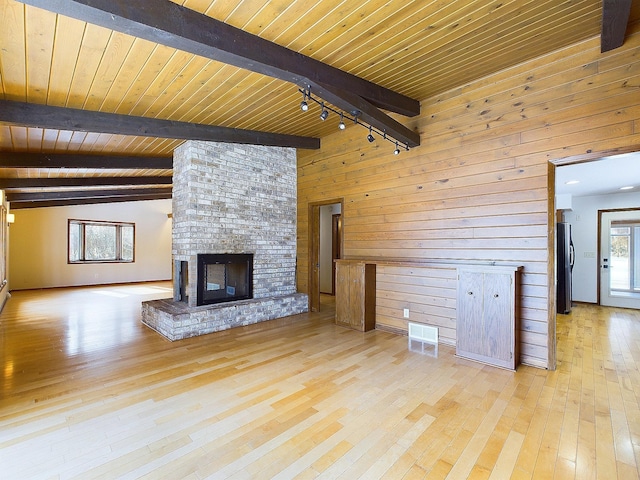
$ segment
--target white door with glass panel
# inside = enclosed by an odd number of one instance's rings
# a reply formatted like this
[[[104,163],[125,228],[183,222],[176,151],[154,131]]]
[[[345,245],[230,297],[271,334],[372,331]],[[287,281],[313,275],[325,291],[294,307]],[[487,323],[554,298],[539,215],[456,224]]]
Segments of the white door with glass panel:
[[[601,217],[600,286],[600,305],[640,309],[640,210],[630,211],[603,212]]]

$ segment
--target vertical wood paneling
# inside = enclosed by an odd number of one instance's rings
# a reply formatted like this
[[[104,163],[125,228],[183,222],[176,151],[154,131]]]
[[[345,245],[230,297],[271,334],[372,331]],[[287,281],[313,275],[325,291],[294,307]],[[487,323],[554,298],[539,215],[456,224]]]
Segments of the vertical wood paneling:
[[[38,34],[27,37],[26,52],[27,56],[26,60],[28,89],[27,94],[27,101],[34,103],[45,103],[49,86],[51,61],[50,61],[53,51],[53,42],[55,30],[55,23],[56,15],[50,12],[39,9],[26,9],[25,21],[26,29],[38,32]]]
[[[523,266],[521,291],[518,299],[522,363],[543,367],[555,367],[555,334],[552,177],[548,162],[566,157],[640,148],[640,97],[637,93],[637,80],[640,69],[640,35],[636,24],[634,35],[630,35],[622,48],[600,55],[598,39],[588,40],[423,101],[421,117],[405,123],[421,132],[421,146],[393,157],[388,141],[365,142],[366,129],[352,126],[323,140],[320,152],[299,152],[299,240],[306,236],[306,203],[344,196],[344,256],[384,260],[460,262],[499,261]],[[391,328],[404,329],[406,323],[395,316],[424,289],[437,287],[418,286],[415,269],[379,267],[378,276],[378,323]],[[455,317],[455,304],[442,318],[442,339],[446,344],[456,337],[450,323]],[[299,246],[299,288],[306,292],[306,256]],[[430,303],[429,308],[447,308],[455,294]],[[445,289],[451,283],[444,270],[438,279]]]
[[[90,91],[96,79],[96,73],[103,59],[107,47],[110,43],[112,32],[106,29],[90,24],[83,24],[84,32],[78,54],[77,62],[67,101],[67,105],[77,108],[86,105]]]
[[[148,45],[148,42],[140,41],[136,42],[136,38],[120,33],[116,32],[111,35],[104,54],[98,66],[87,98],[83,106],[85,109],[97,111],[104,107],[112,107],[108,101],[110,92],[114,86],[118,75],[134,45]],[[122,82],[132,81],[132,79],[123,78],[118,86],[122,87]],[[124,67],[124,71],[130,72],[129,67]]]
[[[0,60],[0,75],[2,90],[2,99],[9,100],[26,101],[27,93],[26,68],[25,23],[25,8],[23,4],[15,3],[2,3],[0,7],[0,17],[2,21],[2,28],[0,28],[0,44],[15,55],[1,55]]]
[[[47,104],[58,106],[65,106],[67,101],[70,86],[72,82],[76,69],[85,69],[86,65],[78,65],[77,62],[82,39],[84,34],[84,25],[80,22],[75,21],[63,16],[58,16],[55,33],[54,48],[52,53],[51,68],[51,74],[49,82]]]

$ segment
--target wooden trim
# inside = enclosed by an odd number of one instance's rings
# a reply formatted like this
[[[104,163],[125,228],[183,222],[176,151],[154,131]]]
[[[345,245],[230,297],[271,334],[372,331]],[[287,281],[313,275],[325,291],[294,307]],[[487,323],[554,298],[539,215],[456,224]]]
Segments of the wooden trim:
[[[339,259],[341,258],[342,242],[342,214],[340,213],[338,214],[333,214],[332,217],[332,285],[331,294],[335,296],[335,279],[336,269],[335,260]]]
[[[309,265],[309,280],[308,278],[309,291],[308,295],[309,299],[309,310],[313,312],[320,310],[319,268],[319,205],[309,204],[309,243],[308,259]]]
[[[419,133],[412,131],[371,104],[364,99],[343,90],[325,85],[317,85],[314,92],[330,103],[350,113],[357,112],[357,118],[383,131],[389,136],[411,147],[415,147],[420,145],[420,137]]]
[[[124,155],[98,155],[55,153],[32,153],[0,152],[0,167],[6,168],[113,168],[167,170],[173,169],[173,157],[148,157]]]
[[[319,235],[320,207],[326,205],[341,204],[341,212],[344,216],[344,199],[335,199],[319,202],[309,202],[308,207],[308,287],[309,311],[320,311],[319,263]]]
[[[99,197],[57,200],[31,201],[11,202],[11,211],[20,209],[37,208],[62,206],[95,204],[108,203],[114,203],[151,200],[172,199],[171,194],[157,194],[153,195],[130,195],[115,197]]]
[[[601,32],[601,54],[619,47],[623,44],[630,14],[631,8],[632,0],[603,0]]]
[[[380,265],[387,265],[413,267],[448,268],[457,268],[463,266],[476,266],[481,267],[492,266],[519,269],[522,266],[507,262],[498,262],[488,261],[484,262],[480,261],[472,262],[465,260],[429,261],[422,260],[385,258],[386,257],[355,257],[347,256],[340,259],[343,261],[349,261],[365,263],[370,263]]]
[[[0,100],[0,124],[100,133],[108,133],[121,135],[223,142],[231,143],[315,149],[320,149],[320,140],[316,138],[238,129],[152,118],[68,108]]]
[[[602,244],[601,240],[602,218],[603,213],[607,210],[598,210],[597,225],[597,248],[596,252],[597,262],[597,287],[596,304],[599,305],[601,304],[601,264],[602,260],[601,251]]]
[[[586,163],[592,161],[598,160],[604,157],[636,152],[640,151],[640,143],[638,144],[633,144],[628,146],[594,151],[589,151],[583,154],[557,158],[550,161],[556,166],[560,166],[573,164]]]
[[[140,188],[130,189],[126,188],[116,189],[90,190],[64,190],[51,192],[7,193],[7,200],[11,202],[44,201],[45,200],[64,200],[88,198],[137,196],[144,195],[172,195],[172,188],[162,188]]]
[[[555,371],[557,362],[556,317],[556,309],[557,296],[556,285],[557,281],[556,276],[557,249],[556,238],[555,181],[555,165],[549,162],[547,165],[548,201],[548,220],[547,251],[549,252],[547,264],[548,292],[547,294],[549,307],[547,313],[547,368]]]
[[[376,330],[378,330],[394,334],[403,336],[408,337],[408,331],[399,328],[393,327],[386,325],[380,325],[376,324],[375,329]]]
[[[72,177],[50,178],[0,178],[0,188],[5,189],[16,189],[46,187],[75,186],[115,186],[138,185],[172,185],[172,176],[138,176],[136,177]]]
[[[55,154],[4,152],[0,152],[0,167],[5,168],[74,168],[101,169],[105,168],[114,169],[162,169],[171,170],[173,166],[173,157],[151,157],[120,155],[115,154],[107,155],[72,154]],[[0,110],[0,119],[3,114]]]

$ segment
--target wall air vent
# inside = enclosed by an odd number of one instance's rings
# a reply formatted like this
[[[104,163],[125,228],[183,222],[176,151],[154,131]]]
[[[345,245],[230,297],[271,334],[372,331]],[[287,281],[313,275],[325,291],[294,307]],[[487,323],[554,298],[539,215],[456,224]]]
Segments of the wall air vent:
[[[414,340],[436,344],[438,343],[438,328],[422,324],[408,322],[408,333],[409,339]]]

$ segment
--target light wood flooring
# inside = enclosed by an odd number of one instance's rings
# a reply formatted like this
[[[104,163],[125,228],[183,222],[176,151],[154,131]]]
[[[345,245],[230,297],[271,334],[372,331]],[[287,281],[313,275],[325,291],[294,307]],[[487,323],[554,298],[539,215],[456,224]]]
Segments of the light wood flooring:
[[[640,476],[640,315],[639,311],[577,305],[570,315],[558,318],[559,365],[553,373],[523,365],[514,373],[456,358],[452,347],[421,348],[404,337],[380,331],[361,333],[334,326],[332,305],[324,305],[324,311],[172,343],[139,323],[140,300],[170,297],[169,283],[15,292],[0,317],[2,383],[0,403],[0,477],[4,480],[40,478],[259,479],[361,479],[487,478],[634,479]]]

